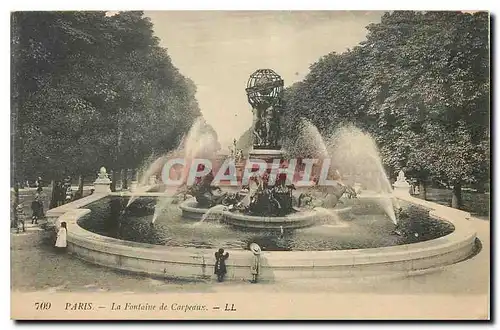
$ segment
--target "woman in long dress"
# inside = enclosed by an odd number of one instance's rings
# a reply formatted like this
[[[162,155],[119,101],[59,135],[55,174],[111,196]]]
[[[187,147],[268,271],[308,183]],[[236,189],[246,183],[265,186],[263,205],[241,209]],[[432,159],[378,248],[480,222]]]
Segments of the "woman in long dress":
[[[58,251],[65,251],[67,247],[67,229],[66,222],[62,222],[58,232],[56,241],[55,246]]]

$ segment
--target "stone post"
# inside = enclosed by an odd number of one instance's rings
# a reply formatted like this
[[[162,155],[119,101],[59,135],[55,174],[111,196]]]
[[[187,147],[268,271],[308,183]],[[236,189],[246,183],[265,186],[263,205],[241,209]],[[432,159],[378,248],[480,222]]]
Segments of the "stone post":
[[[157,183],[157,179],[156,175],[153,175],[149,177],[149,185],[156,185]]]
[[[130,184],[130,191],[133,192],[137,190],[138,184],[138,172],[135,168],[133,171],[132,169],[132,180]]]
[[[122,190],[124,190],[128,189],[128,184],[129,184],[128,180],[129,174],[129,169],[123,169],[122,172]]]

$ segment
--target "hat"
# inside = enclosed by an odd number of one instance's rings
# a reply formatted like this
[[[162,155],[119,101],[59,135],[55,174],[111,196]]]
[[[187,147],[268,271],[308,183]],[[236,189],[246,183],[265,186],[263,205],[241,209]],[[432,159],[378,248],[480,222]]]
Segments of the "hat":
[[[261,253],[261,249],[259,245],[255,243],[251,243],[249,247],[251,252],[253,252],[255,254],[259,254]]]

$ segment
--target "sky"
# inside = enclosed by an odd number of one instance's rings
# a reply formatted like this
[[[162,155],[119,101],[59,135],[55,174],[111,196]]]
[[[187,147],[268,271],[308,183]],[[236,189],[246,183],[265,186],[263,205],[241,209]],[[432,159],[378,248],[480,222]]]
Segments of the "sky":
[[[302,80],[309,71],[309,67],[321,57],[331,52],[341,52],[353,47],[366,38],[366,25],[379,22],[383,12],[341,11],[166,11],[146,11],[145,15],[151,18],[156,36],[160,38],[160,45],[167,49],[173,63],[182,74],[192,79],[197,86],[197,99],[204,118],[218,133],[219,141],[224,147],[229,145],[252,125],[252,111],[246,97],[245,88],[249,76],[258,69],[272,69],[283,78],[286,86]]]

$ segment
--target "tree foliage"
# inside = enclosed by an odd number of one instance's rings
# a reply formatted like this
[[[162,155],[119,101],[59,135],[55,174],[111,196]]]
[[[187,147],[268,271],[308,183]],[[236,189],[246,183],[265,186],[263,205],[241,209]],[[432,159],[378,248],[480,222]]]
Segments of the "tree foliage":
[[[166,49],[160,47],[158,39],[153,35],[152,24],[141,12],[122,12],[113,16],[107,16],[105,12],[14,12],[12,16],[12,104],[14,157],[13,161],[14,173],[17,178],[29,178],[41,175],[54,178],[64,175],[94,173],[103,165],[112,169],[135,168],[152,152],[161,153],[172,149],[200,113],[195,97],[196,88],[193,82],[182,75],[173,65]]]
[[[297,118],[304,117],[313,122],[321,132],[328,133],[347,121],[371,132],[379,145],[385,166],[391,174],[400,169],[424,182],[435,180],[452,185],[459,185],[463,183],[485,183],[489,178],[489,19],[488,13],[432,12],[398,11],[384,14],[379,23],[369,25],[367,38],[353,49],[340,54],[332,52],[311,66],[309,75],[302,81],[288,88],[285,94],[288,114],[284,127],[288,128],[287,138],[292,140]]]

